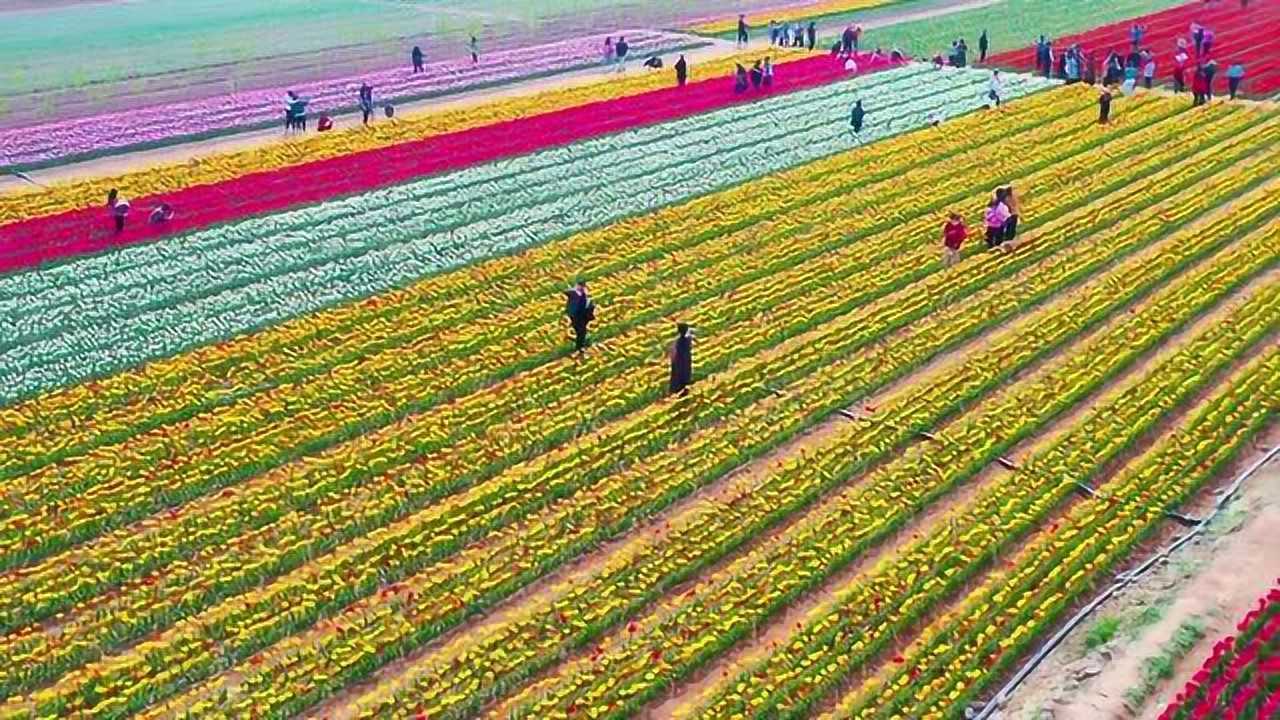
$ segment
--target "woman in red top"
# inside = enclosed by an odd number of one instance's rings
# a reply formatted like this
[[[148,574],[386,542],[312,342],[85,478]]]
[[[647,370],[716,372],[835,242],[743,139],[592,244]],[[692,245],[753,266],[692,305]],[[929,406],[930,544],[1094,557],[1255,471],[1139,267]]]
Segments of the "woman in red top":
[[[945,266],[949,267],[958,262],[960,255],[960,249],[967,236],[968,232],[963,220],[959,214],[952,212],[943,230],[944,252],[943,261]]]
[[[1210,86],[1208,78],[1202,66],[1197,66],[1194,73],[1192,85],[1193,97],[1193,105],[1197,106],[1205,104],[1208,100],[1208,96],[1210,91]]]

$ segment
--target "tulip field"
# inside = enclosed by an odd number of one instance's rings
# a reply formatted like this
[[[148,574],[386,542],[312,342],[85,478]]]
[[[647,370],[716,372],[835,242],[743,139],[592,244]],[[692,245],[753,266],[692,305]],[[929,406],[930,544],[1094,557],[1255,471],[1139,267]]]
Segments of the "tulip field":
[[[993,108],[990,72],[857,54],[855,69],[824,53],[727,47],[676,88],[667,69],[553,86],[175,161],[131,155],[129,146],[251,126],[273,115],[275,91],[157,106],[156,113],[0,129],[8,162],[59,163],[97,148],[137,161],[0,193],[0,718],[604,719],[966,718],[1104,584],[1142,558],[1176,512],[1218,486],[1280,417],[1280,108],[1269,102],[1191,104],[1159,90],[1116,96],[1109,123],[1099,123],[1097,89],[1009,71]],[[1270,718],[1277,706],[1278,591],[1273,590],[1208,657],[1161,718]],[[447,60],[403,83],[403,94],[466,91],[586,61],[596,37],[512,49],[475,68]],[[1018,239],[990,249],[981,237],[993,187],[1007,185],[1018,194]],[[597,306],[587,348],[575,352],[563,292],[583,281]],[[694,327],[693,383],[684,394],[667,392],[676,323]],[[809,0],[770,7],[798,18],[888,4],[886,0]],[[771,85],[735,89],[731,72],[768,55],[776,62]],[[941,227],[954,212],[970,230],[956,257],[943,257]],[[115,229],[101,201],[115,187],[133,203],[126,227]],[[669,50],[700,38],[655,29],[635,36]],[[317,80],[314,95],[340,107],[349,80]],[[716,5],[696,22],[717,33],[727,6]],[[145,213],[164,202],[179,212],[152,224]],[[193,120],[178,131],[162,120],[185,109]],[[94,133],[109,125],[118,147],[101,148]],[[861,131],[850,129],[855,99],[867,110]]]

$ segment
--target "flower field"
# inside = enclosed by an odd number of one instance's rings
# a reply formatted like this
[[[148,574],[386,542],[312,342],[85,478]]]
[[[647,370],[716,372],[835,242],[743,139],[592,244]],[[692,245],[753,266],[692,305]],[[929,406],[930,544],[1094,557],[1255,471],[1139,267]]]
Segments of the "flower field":
[[[20,221],[0,227],[0,270],[20,268],[59,258],[157,238],[171,234],[358,193],[506,157],[518,156],[591,138],[759,100],[765,93],[735,94],[729,77],[709,79],[684,88],[670,88],[547,113],[510,123],[497,123],[433,137],[243,176],[163,194],[134,198],[136,203],[151,206],[166,203],[184,212],[163,225],[137,223],[126,232],[117,232],[104,219],[99,206],[48,216],[33,216],[28,209]],[[825,57],[778,64],[780,79],[767,95],[818,87],[848,76],[839,63]],[[886,58],[872,62],[864,57],[863,71],[881,70],[892,65]]]
[[[11,340],[0,347],[0,396],[13,398],[103,374],[342,301],[354,300],[469,261],[547,241],[661,207],[668,203],[751,180],[767,173],[848,149],[855,143],[830,106],[855,89],[872,109],[864,139],[887,136],[926,124],[930,112],[951,116],[980,106],[983,77],[979,72],[934,75],[913,66],[618,134],[283,213],[248,219],[169,239],[0,278],[0,303]],[[1040,80],[1010,84],[1012,96],[1046,86]],[[834,175],[817,172],[809,186],[819,186]],[[653,178],[661,176],[668,184],[654,189]],[[798,136],[807,140],[801,147],[789,146]],[[667,240],[679,244],[688,240],[678,235]]]
[[[1151,14],[1091,29],[1081,33],[1053,38],[1056,49],[1078,44],[1086,51],[1096,51],[1100,63],[1111,50],[1127,53],[1130,46],[1129,28],[1136,22],[1147,26],[1143,44],[1155,52],[1160,80],[1172,82],[1177,39],[1186,39],[1193,57],[1189,66],[1194,69],[1194,46],[1190,34],[1190,24],[1196,21],[1216,33],[1211,52],[1204,57],[1216,60],[1220,69],[1213,82],[1214,94],[1225,95],[1227,87],[1226,68],[1238,61],[1245,66],[1246,74],[1241,86],[1241,93],[1264,98],[1280,92],[1280,3],[1275,0],[1257,0],[1242,8],[1239,3],[1215,3],[1191,2]],[[992,64],[1031,71],[1035,69],[1035,48],[1031,46],[991,57]]]
[[[1212,654],[1173,702],[1160,716],[1160,720],[1203,720],[1207,718],[1223,718],[1227,720],[1265,719],[1275,717],[1280,711],[1280,585],[1270,590],[1237,625],[1237,635],[1224,637],[1215,644]]]
[[[0,277],[0,718],[85,717],[615,718],[956,717],[1175,508],[1207,485],[1280,411],[1280,114],[1266,104],[1195,107],[1159,93],[1117,99],[1112,123],[1099,126],[1094,91],[1011,75],[1004,108],[982,111],[987,74],[908,65],[858,77],[827,77],[742,104],[703,107],[498,154],[429,175],[407,154],[405,175],[323,184],[304,197],[269,182],[241,194],[262,205],[216,201],[183,232]],[[1020,243],[995,253],[970,240],[954,267],[939,257],[939,226],[955,210],[977,229],[993,183],[1013,183],[1023,200]],[[359,152],[392,152],[411,136],[383,134],[289,144],[262,160],[262,173],[307,172],[305,162],[355,163]],[[137,195],[194,192],[250,176],[251,157],[131,175]],[[696,381],[687,396],[665,398],[666,344],[675,320],[697,328]],[[559,289],[584,278],[600,308],[586,353],[570,353]],[[652,88],[633,78],[622,89],[550,92],[535,102],[549,114],[595,99],[615,109]],[[1267,673],[1226,659],[1186,696],[1202,704]],[[75,210],[73,195],[55,187],[38,205],[7,204],[13,222],[41,222]],[[1266,646],[1261,613],[1242,624],[1240,646]],[[854,96],[868,107],[866,130],[853,139],[846,117]]]
[[[365,81],[374,87],[379,104],[439,96],[601,64],[604,34],[571,40],[485,54],[481,62],[473,64],[469,58],[427,64],[422,73],[413,73],[408,64],[352,77],[334,78],[165,104],[0,130],[0,166],[30,167],[70,161],[144,147],[153,147],[250,128],[280,125],[286,90],[292,90],[310,101],[308,112],[313,118],[323,113],[355,112],[358,108],[358,90]],[[623,30],[638,57],[694,46],[686,36],[656,32]]]

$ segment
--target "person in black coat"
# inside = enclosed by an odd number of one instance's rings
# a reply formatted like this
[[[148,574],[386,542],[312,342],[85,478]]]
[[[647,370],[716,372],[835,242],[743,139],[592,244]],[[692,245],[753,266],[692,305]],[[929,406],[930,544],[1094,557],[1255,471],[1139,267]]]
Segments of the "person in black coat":
[[[761,61],[757,60],[752,67],[750,71],[750,82],[755,89],[759,89],[762,84],[764,76]]]
[[[816,22],[811,21],[806,28],[808,50],[813,51],[816,44]]]
[[[411,53],[411,58],[414,74],[424,72],[424,56],[423,52],[419,46],[413,46]]]
[[[685,86],[688,76],[688,66],[685,57],[681,54],[674,65],[677,84],[680,87]]]
[[[687,323],[679,323],[677,327],[677,335],[670,352],[671,370],[669,388],[669,393],[673,395],[686,393],[688,387],[692,381],[692,347],[693,331]]]
[[[574,287],[565,291],[566,299],[566,314],[569,319],[575,335],[575,349],[579,352],[583,352],[588,344],[588,331],[590,322],[594,321],[595,311],[595,306],[589,295],[585,281],[578,281]]]
[[[978,41],[979,55],[980,53],[979,62],[986,62],[989,49],[989,38],[986,30],[984,29],[981,34]]]

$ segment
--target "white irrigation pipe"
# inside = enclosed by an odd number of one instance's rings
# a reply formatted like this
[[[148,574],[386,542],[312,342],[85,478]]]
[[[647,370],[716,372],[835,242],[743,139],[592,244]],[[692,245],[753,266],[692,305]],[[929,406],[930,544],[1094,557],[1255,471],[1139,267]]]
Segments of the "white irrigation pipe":
[[[1280,453],[1280,445],[1276,445],[1238,475],[1217,500],[1212,511],[1184,535],[1179,537],[1167,547],[1130,572],[1119,574],[1116,582],[1077,613],[1037,651],[979,713],[973,716],[974,720],[986,720],[1007,702],[1017,688],[1047,657],[1066,637],[1100,606],[1118,592],[1136,581],[1160,561],[1168,557],[1192,539],[1203,533],[1204,529],[1222,511],[1246,480],[1267,464]]]

